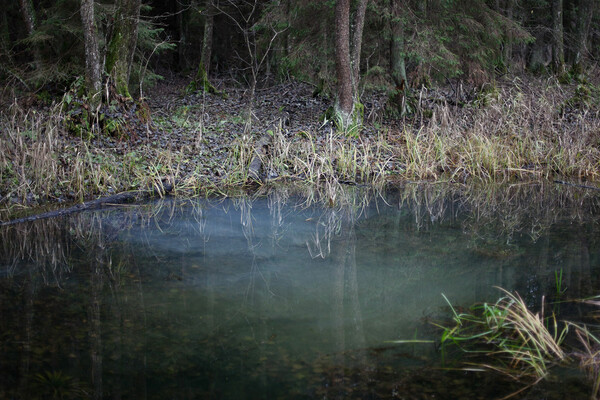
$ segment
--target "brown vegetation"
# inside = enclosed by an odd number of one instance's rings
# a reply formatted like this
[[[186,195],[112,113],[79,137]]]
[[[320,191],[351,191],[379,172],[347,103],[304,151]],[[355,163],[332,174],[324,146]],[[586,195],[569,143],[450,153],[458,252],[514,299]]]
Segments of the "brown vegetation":
[[[209,193],[249,183],[248,168],[254,154],[254,144],[265,135],[272,136],[257,183],[287,180],[301,180],[316,186],[333,187],[342,183],[383,183],[395,180],[433,180],[501,182],[515,180],[564,179],[597,181],[600,176],[600,121],[596,104],[598,98],[593,85],[565,86],[552,79],[527,81],[516,79],[458,96],[451,96],[440,90],[423,90],[415,95],[413,117],[396,120],[385,118],[383,97],[372,94],[366,104],[365,115],[369,122],[353,133],[337,131],[328,121],[316,121],[329,104],[326,100],[310,98],[310,86],[293,81],[258,92],[252,132],[245,133],[243,89],[227,88],[230,97],[203,95],[182,95],[184,87],[162,86],[149,100],[153,117],[130,119],[124,113],[110,124],[128,128],[74,134],[67,123],[72,116],[62,102],[52,107],[26,109],[15,103],[2,115],[0,141],[0,202],[4,209],[50,201],[82,200],[126,190],[153,188],[165,181],[175,182],[175,189],[198,193]]]

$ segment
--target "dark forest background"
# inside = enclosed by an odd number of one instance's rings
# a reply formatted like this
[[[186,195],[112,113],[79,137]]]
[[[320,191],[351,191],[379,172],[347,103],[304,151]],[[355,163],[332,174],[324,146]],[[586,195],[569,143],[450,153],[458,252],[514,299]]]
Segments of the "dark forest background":
[[[111,81],[116,94],[137,98],[158,80],[176,75],[189,77],[193,89],[207,89],[203,77],[227,78],[242,85],[254,88],[293,78],[314,84],[318,92],[335,95],[339,76],[336,72],[336,40],[344,31],[342,9],[347,6],[350,51],[355,51],[358,43],[358,58],[348,58],[358,73],[353,79],[355,94],[371,89],[394,91],[446,83],[457,79],[479,87],[503,74],[519,74],[527,71],[537,74],[555,74],[562,81],[584,80],[587,72],[593,71],[600,55],[599,2],[595,0],[440,0],[412,1],[368,0],[352,1],[267,0],[145,1],[136,0],[94,1],[5,0],[0,12],[0,78],[5,88],[15,92],[64,93],[79,79],[87,78],[90,96]],[[361,7],[364,11],[364,29],[360,32]]]

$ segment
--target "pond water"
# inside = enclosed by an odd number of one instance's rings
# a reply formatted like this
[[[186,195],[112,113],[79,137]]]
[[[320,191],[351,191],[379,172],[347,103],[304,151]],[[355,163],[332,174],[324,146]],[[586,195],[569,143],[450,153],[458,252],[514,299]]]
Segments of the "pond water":
[[[532,309],[539,309],[543,298],[557,297],[557,285],[573,298],[600,294],[600,195],[588,190],[538,184],[476,189],[438,185],[410,185],[376,194],[362,188],[350,188],[331,201],[317,201],[315,194],[284,187],[259,196],[213,200],[168,198],[137,205],[120,206],[0,228],[0,398],[217,399],[338,398],[474,399],[501,398],[525,386],[489,373],[468,373],[443,364],[438,347],[440,333],[431,322],[448,321],[452,313],[443,295],[459,308],[501,297],[498,287],[518,292]],[[563,368],[544,381],[512,398],[589,398],[592,386],[576,368]],[[400,339],[431,339],[434,343],[396,344]],[[567,311],[581,319],[588,318],[579,307]]]

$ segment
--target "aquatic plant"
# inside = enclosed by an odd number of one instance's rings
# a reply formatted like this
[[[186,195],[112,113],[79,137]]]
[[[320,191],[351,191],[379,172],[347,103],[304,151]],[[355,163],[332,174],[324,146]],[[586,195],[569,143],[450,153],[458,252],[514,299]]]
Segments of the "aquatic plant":
[[[544,317],[543,311],[533,314],[519,295],[501,289],[505,295],[493,304],[485,303],[471,307],[469,311],[459,313],[444,296],[452,311],[454,324],[450,326],[442,326],[441,347],[445,352],[450,344],[456,345],[467,354],[486,357],[481,361],[470,361],[468,365],[503,373],[516,379],[531,377],[539,380],[546,376],[550,367],[565,360],[566,354],[561,345],[568,331],[568,324],[560,327],[555,315]]]
[[[575,334],[582,348],[574,351],[572,356],[580,361],[580,367],[586,374],[588,378],[592,383],[592,399],[597,399],[600,388],[600,339],[589,330],[587,326],[573,323],[569,323],[575,330]]]

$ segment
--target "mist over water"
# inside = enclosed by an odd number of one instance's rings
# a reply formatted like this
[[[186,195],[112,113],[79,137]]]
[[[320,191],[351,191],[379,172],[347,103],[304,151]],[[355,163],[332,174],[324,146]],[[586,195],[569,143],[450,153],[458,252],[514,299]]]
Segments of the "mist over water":
[[[571,298],[597,295],[600,287],[599,198],[595,193],[545,185],[509,186],[477,191],[442,185],[415,185],[378,194],[355,187],[340,195],[332,208],[288,188],[261,197],[213,200],[199,199],[164,199],[140,205],[85,212],[68,217],[3,228],[0,252],[0,337],[0,398],[40,398],[52,387],[60,387],[66,397],[121,398],[392,398],[394,390],[412,398],[419,389],[416,383],[442,362],[435,344],[399,345],[390,342],[401,339],[440,339],[431,322],[449,319],[450,310],[442,293],[457,307],[467,307],[476,302],[496,300],[502,294],[496,287],[518,292],[532,309],[540,308],[542,297],[555,295],[558,272],[562,273],[561,286]],[[431,388],[438,398],[458,398],[449,384]]]

